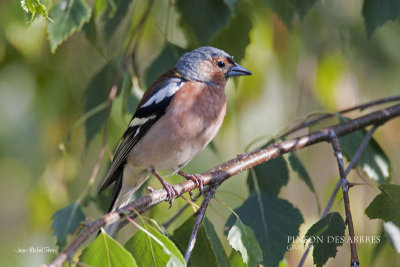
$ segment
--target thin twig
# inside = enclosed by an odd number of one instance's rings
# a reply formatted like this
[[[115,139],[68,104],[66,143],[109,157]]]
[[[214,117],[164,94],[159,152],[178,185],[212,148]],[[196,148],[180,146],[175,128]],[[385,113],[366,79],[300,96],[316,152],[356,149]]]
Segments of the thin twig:
[[[348,195],[349,187],[344,168],[343,157],[341,152],[339,143],[336,135],[332,130],[331,135],[331,142],[338,165],[343,195],[345,209],[346,217],[346,222],[348,226],[349,235],[351,242],[350,241],[351,257],[351,267],[359,267],[359,261],[357,253],[356,244],[354,236],[354,229],[349,199],[349,193]]]
[[[366,103],[349,108],[339,111],[339,112],[320,115],[313,119],[307,120],[290,129],[284,133],[279,137],[279,139],[287,136],[303,128],[313,125],[318,122],[331,117],[335,116],[335,114],[344,114],[353,111],[358,110],[362,111],[370,107],[375,106],[382,104],[398,101],[400,100],[400,95],[396,95],[398,96],[393,96],[376,100]]]
[[[239,155],[235,158],[226,162],[207,171],[200,176],[203,180],[205,185],[212,182],[219,184],[233,176],[267,161],[287,153],[321,142],[325,142],[330,140],[330,132],[334,131],[338,137],[346,135],[371,125],[387,121],[395,117],[400,116],[400,103],[393,106],[367,114],[356,119],[311,133],[307,135],[273,144],[267,147]],[[90,224],[88,224],[63,252],[58,255],[51,264],[51,266],[61,266],[66,260],[71,259],[78,248],[94,233],[101,227],[116,221],[126,214],[131,214],[134,209],[141,213],[162,202],[167,199],[167,192],[162,189],[148,194],[130,203],[126,206],[116,211],[107,214]],[[175,189],[179,196],[184,193],[194,190],[198,186],[192,180],[187,181],[174,185]]]
[[[164,228],[166,228],[177,218],[191,205],[188,203],[187,203],[179,209],[174,215],[162,224]],[[196,200],[200,197],[200,193],[199,193],[192,199]]]
[[[374,124],[364,137],[360,145],[351,161],[347,167],[345,171],[346,176],[347,176],[351,169],[355,166],[368,144],[370,139],[371,139],[373,134],[379,125],[375,124]],[[339,180],[336,185],[333,191],[321,217],[321,219],[325,217],[329,212],[331,208],[336,197],[336,196],[341,184],[341,181]],[[298,265],[298,267],[302,267],[309,252],[312,245],[311,243],[307,248],[302,257]]]
[[[197,234],[199,230],[205,215],[206,210],[211,199],[215,196],[217,185],[212,185],[208,190],[206,193],[202,203],[199,210],[197,212],[196,222],[195,223],[193,229],[187,248],[184,258],[186,263],[187,264],[190,258],[192,252],[194,248],[196,241]]]

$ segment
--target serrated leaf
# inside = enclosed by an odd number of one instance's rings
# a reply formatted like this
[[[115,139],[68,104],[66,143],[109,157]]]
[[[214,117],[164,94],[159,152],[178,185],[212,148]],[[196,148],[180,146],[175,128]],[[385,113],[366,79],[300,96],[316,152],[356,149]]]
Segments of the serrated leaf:
[[[263,259],[262,255],[262,251],[260,247],[252,230],[241,221],[238,217],[235,223],[229,231],[227,238],[231,247],[240,252],[243,260],[248,266],[257,266],[261,263]]]
[[[42,16],[48,20],[52,22],[54,21],[48,16],[47,10],[45,5],[41,4],[39,0],[21,0],[21,6],[25,12],[26,12],[31,14],[31,18],[28,22],[28,23],[33,21],[35,18],[37,14]]]
[[[286,153],[290,165],[291,169],[298,174],[299,178],[308,186],[311,191],[315,193],[316,192],[311,179],[308,173],[300,159],[297,156],[294,152],[292,152],[287,154]]]
[[[236,13],[233,16],[228,25],[221,30],[212,40],[210,43],[211,46],[217,47],[225,51],[234,56],[235,61],[239,62],[243,58],[245,54],[245,50],[250,41],[249,33],[252,27],[252,23],[250,11],[248,2],[241,1],[237,3]],[[236,40],[233,43],[232,40]]]
[[[366,215],[371,219],[375,219],[379,218],[384,220],[386,222],[394,220],[397,220],[397,222],[400,222],[400,186],[392,184],[384,184],[379,186],[379,188],[382,192],[374,198],[365,211]]]
[[[379,0],[364,0],[362,11],[362,14],[364,18],[364,22],[368,38],[372,35],[376,28],[380,27],[387,22],[398,18],[400,14],[400,0],[387,0],[383,1]]]
[[[54,21],[54,23],[49,23],[48,25],[49,41],[50,39],[51,51],[54,53],[58,46],[64,41],[71,35],[75,32],[81,29],[84,24],[89,21],[91,14],[91,10],[84,0],[76,0],[72,1],[62,0],[50,10],[50,16]]]
[[[258,181],[257,182],[258,188],[270,194],[278,195],[282,186],[286,185],[289,179],[289,173],[287,164],[284,158],[281,156],[258,165],[249,171],[247,181],[250,191],[252,192],[257,189],[254,180]]]
[[[396,250],[397,253],[400,253],[400,229],[398,225],[394,222],[388,222],[384,224],[384,231],[388,242],[391,246],[392,248]]]
[[[83,212],[79,203],[75,202],[68,206],[63,209],[56,211],[52,216],[52,225],[51,225],[54,230],[54,234],[57,238],[57,244],[61,250],[66,244],[67,236],[74,233],[77,229],[80,224],[84,221],[86,216]]]
[[[115,240],[109,236],[102,230],[95,240],[85,249],[83,251],[78,262],[86,264],[83,266],[91,266],[95,267],[102,266],[112,266],[131,267],[138,266],[135,261],[132,255],[122,246]]]
[[[180,24],[185,29],[188,36],[188,40],[195,46],[200,46],[207,45],[212,38],[217,33],[228,23],[230,16],[230,12],[228,7],[223,0],[209,0],[197,1],[177,0],[177,7],[180,14]]]
[[[327,262],[330,257],[334,258],[337,253],[337,247],[342,246],[344,239],[346,226],[344,221],[340,214],[336,212],[328,214],[323,218],[310,227],[305,236],[306,239],[311,239],[313,242],[313,257],[314,263],[318,266],[323,266]]]
[[[303,221],[300,211],[287,201],[270,194],[258,190],[253,192],[245,202],[238,208],[235,211],[244,223],[252,229],[259,244],[262,250],[264,266],[277,266],[283,257],[288,248],[293,241],[287,240],[289,236],[297,236],[299,232],[299,228]],[[230,228],[236,220],[235,216],[231,215],[225,225]]]
[[[391,172],[390,161],[383,150],[375,140],[376,139],[372,138],[363,152],[357,163],[365,172],[369,178],[374,180],[381,184],[389,181]],[[339,140],[340,146],[344,155],[349,162],[353,158],[366,134],[366,131],[363,129],[342,137]],[[339,116],[339,122],[345,122],[349,119]]]
[[[134,236],[127,241],[124,247],[131,252],[136,261],[139,266],[166,266],[170,263],[174,263],[173,267],[174,266],[185,266],[185,262],[183,256],[173,242],[167,237],[162,234],[156,230],[151,226],[147,224],[142,225],[149,233],[153,235],[156,239],[146,233],[142,231],[138,231]]]
[[[146,71],[145,76],[145,83],[148,88],[161,74],[162,74],[168,69],[174,67],[177,61],[185,52],[185,50],[181,48],[170,43],[167,43],[166,45],[158,57],[151,64]]]
[[[104,103],[108,99],[109,93],[114,82],[116,76],[117,70],[113,62],[109,62],[95,75],[89,83],[84,96],[85,100],[85,105],[84,109],[85,113]],[[103,109],[98,112],[92,116],[87,119],[85,123],[86,137],[86,144],[89,144],[93,137],[100,131],[106,120],[107,113],[106,109]]]
[[[205,217],[201,226],[198,232],[196,243],[191,256],[189,263],[191,267],[200,266],[208,267],[213,266],[228,266],[225,254],[219,239],[217,235],[211,222]],[[182,252],[186,251],[187,246],[192,232],[195,221],[195,217],[191,216],[180,227],[176,229],[173,235],[173,239]]]
[[[293,152],[283,155],[287,159],[292,170],[298,174],[298,176],[307,186],[314,194],[317,202],[318,208],[319,211],[320,209],[320,205],[318,197],[317,192],[316,192],[311,179],[306,169],[301,161],[294,152]]]

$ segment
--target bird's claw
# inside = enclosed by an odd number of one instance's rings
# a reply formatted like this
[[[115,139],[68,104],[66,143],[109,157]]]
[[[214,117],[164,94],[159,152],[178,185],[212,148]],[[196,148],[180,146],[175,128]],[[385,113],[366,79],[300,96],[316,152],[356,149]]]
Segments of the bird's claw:
[[[204,184],[204,183],[200,175],[198,174],[194,174],[190,175],[186,174],[181,171],[179,171],[178,174],[185,178],[185,179],[193,181],[199,189],[200,193],[201,194]],[[193,200],[192,196],[193,194],[191,190],[189,193],[189,194],[192,200]]]

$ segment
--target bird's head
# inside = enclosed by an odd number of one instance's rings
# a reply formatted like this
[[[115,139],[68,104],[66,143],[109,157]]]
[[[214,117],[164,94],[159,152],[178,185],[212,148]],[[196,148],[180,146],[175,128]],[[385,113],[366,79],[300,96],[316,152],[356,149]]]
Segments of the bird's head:
[[[233,57],[224,51],[213,47],[201,47],[190,52],[184,54],[178,61],[176,65],[177,70],[180,72],[185,79],[221,85],[225,85],[227,79],[232,76],[236,76],[251,75],[252,73],[239,65],[234,61]]]

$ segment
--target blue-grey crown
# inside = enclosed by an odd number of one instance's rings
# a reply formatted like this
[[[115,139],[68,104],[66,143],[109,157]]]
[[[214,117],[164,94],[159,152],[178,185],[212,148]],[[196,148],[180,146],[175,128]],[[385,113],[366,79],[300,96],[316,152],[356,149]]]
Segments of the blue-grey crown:
[[[178,61],[176,65],[177,70],[182,74],[185,79],[202,81],[206,82],[207,78],[202,75],[199,71],[199,67],[201,62],[217,57],[225,57],[223,58],[231,57],[229,54],[222,50],[212,47],[208,46],[204,46],[196,49],[192,51],[185,53]]]

